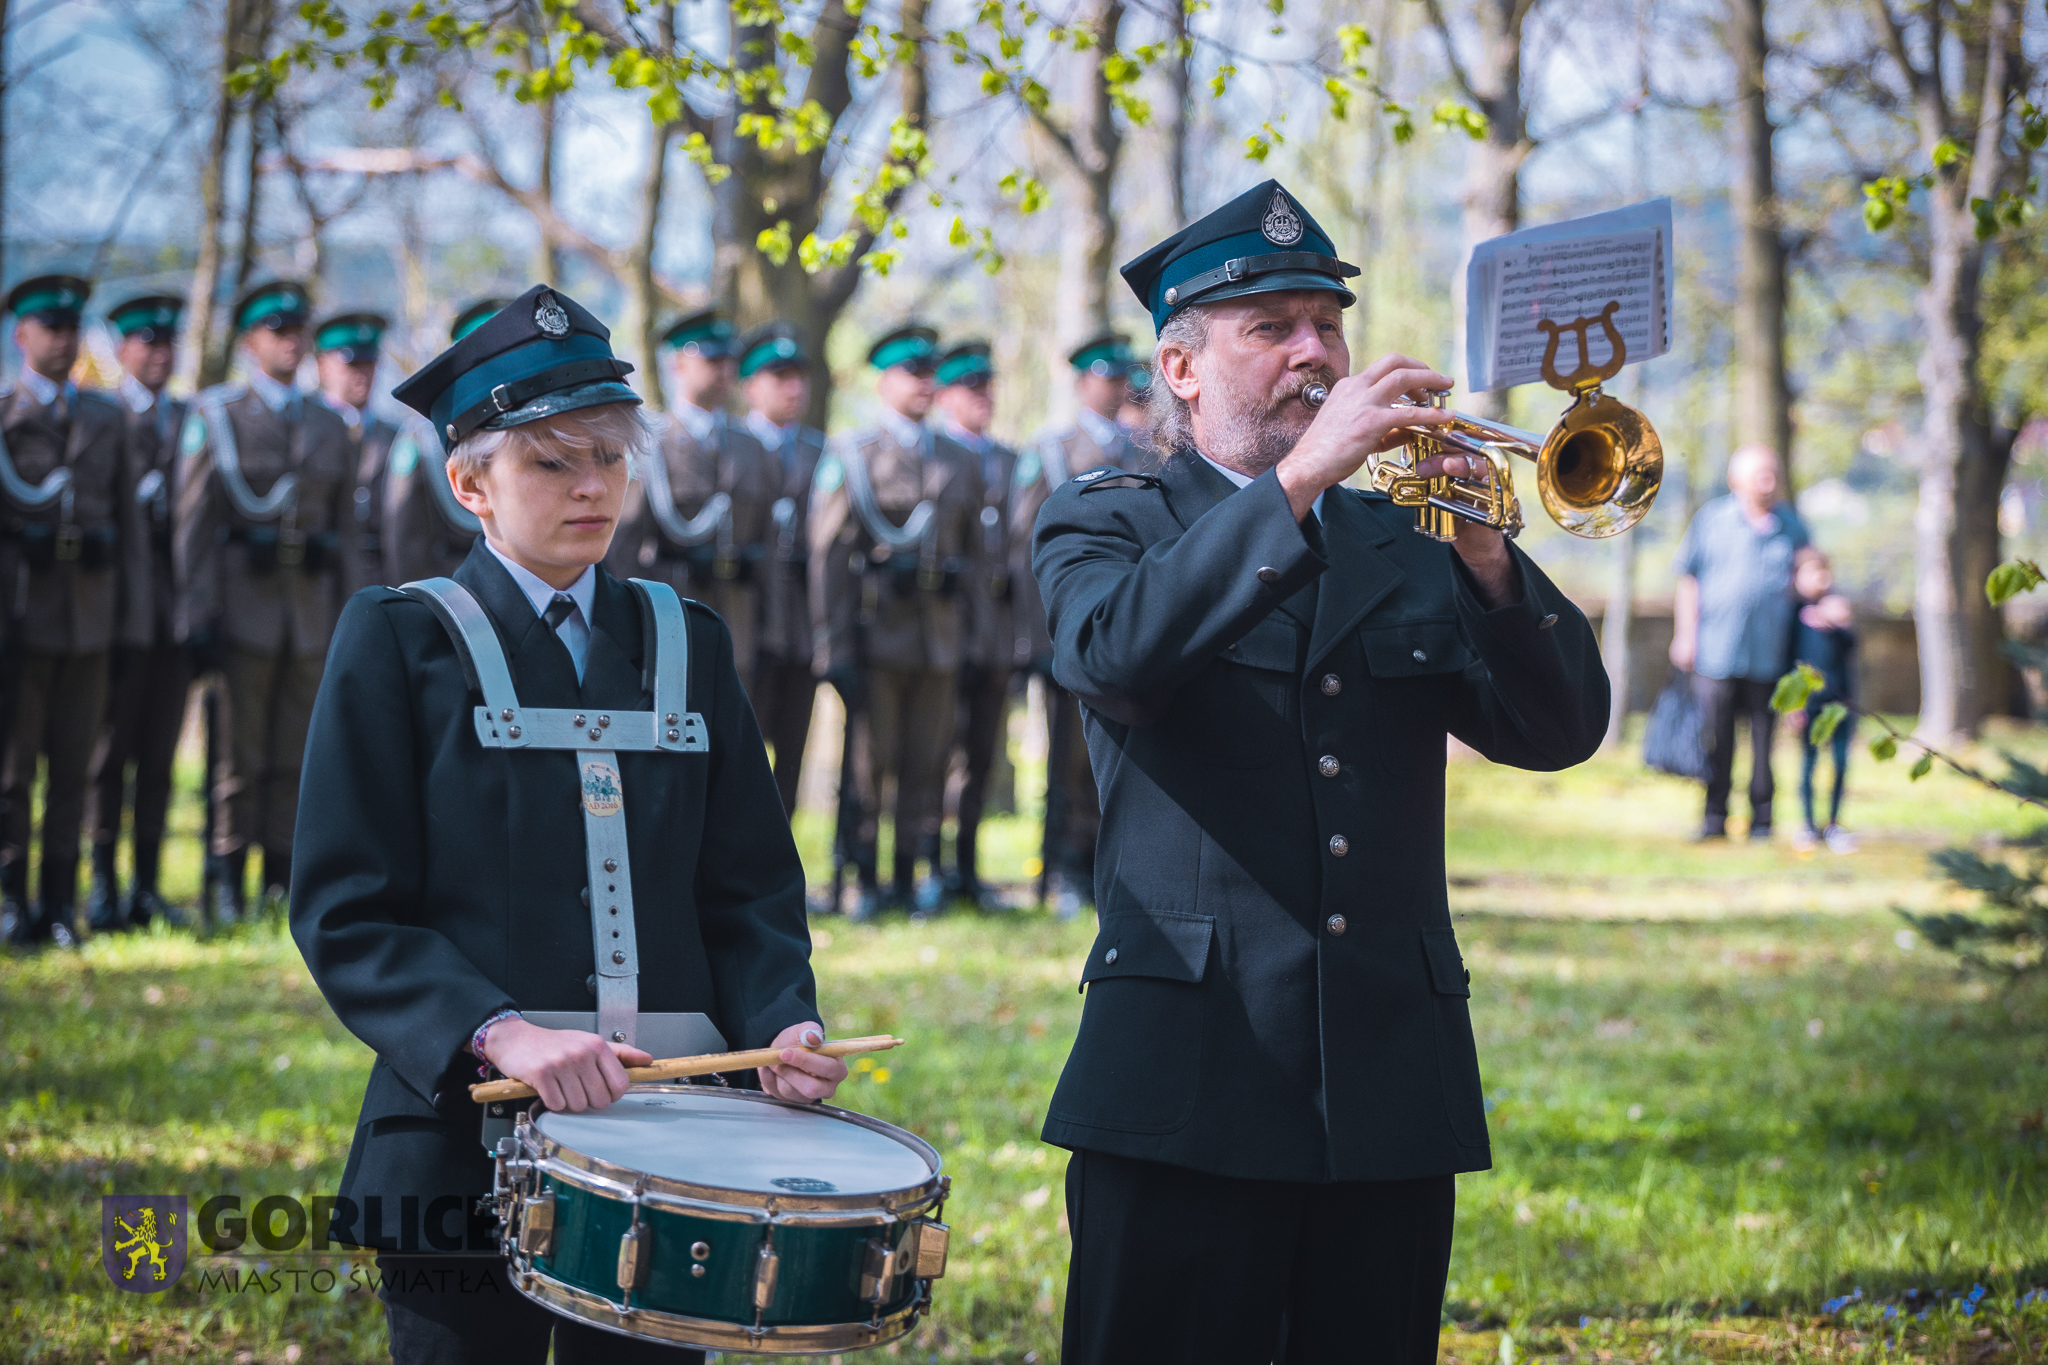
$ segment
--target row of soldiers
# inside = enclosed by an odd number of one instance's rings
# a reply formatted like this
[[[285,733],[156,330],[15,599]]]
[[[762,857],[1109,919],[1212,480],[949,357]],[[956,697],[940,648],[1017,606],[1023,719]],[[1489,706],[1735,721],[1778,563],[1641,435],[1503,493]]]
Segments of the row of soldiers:
[[[81,844],[89,830],[93,872],[86,920],[99,933],[182,917],[157,891],[175,751],[193,683],[201,681],[207,748],[205,918],[227,924],[244,915],[249,852],[259,848],[266,895],[288,888],[301,752],[330,637],[342,604],[357,588],[452,574],[482,529],[449,489],[439,440],[422,424],[394,425],[371,410],[386,320],[360,311],[316,319],[303,285],[271,282],[237,299],[231,315],[244,378],[183,400],[168,394],[184,301],[159,294],[128,299],[105,312],[124,375],[115,391],[83,390],[73,381],[90,281],[42,275],[7,294],[24,369],[0,406],[0,926],[12,942],[72,941]],[[616,574],[658,578],[719,611],[728,624],[786,808],[793,811],[817,685],[829,681],[847,706],[832,902],[852,871],[859,917],[895,904],[924,912],[953,897],[986,904],[976,840],[1010,706],[1026,676],[1044,677],[1050,752],[1040,896],[1073,915],[1091,886],[1096,802],[1076,703],[1050,680],[1050,643],[1028,560],[1030,527],[1044,498],[1065,478],[1096,466],[1137,467],[1136,419],[1145,377],[1121,336],[1101,335],[1071,353],[1080,415],[1020,452],[990,437],[995,377],[987,341],[941,345],[933,328],[907,323],[873,344],[881,420],[831,440],[808,424],[813,360],[796,330],[776,322],[742,336],[714,310],[676,321],[661,337],[670,413],[629,494],[609,566]],[[962,767],[952,865],[942,866],[939,834],[949,765]],[[40,875],[30,895],[31,791],[43,769]],[[876,854],[883,799],[892,792],[896,839],[888,883]],[[457,341],[505,305],[492,298],[465,308],[450,332]],[[131,885],[119,890],[115,851],[125,823],[131,833]],[[319,387],[302,391],[297,377],[310,351]]]

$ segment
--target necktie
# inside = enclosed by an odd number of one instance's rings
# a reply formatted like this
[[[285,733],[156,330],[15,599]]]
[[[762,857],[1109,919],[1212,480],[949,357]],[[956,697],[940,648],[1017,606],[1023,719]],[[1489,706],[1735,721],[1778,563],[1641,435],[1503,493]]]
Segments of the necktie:
[[[567,593],[557,593],[552,600],[544,613],[544,618],[550,629],[558,633],[561,625],[576,609],[576,603]]]

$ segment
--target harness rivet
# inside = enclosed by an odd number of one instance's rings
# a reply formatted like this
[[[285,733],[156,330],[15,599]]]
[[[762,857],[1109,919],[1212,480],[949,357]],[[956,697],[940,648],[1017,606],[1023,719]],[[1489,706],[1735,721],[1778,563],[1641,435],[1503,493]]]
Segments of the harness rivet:
[[[585,715],[579,714],[574,717],[574,724],[579,728],[585,726],[587,722]]]
[[[512,709],[506,708],[501,711],[501,719],[505,721],[510,721],[513,717],[514,713]]]
[[[612,955],[612,959],[616,965],[621,965],[626,961],[625,954],[621,951],[615,950]]]
[[[601,715],[598,722],[600,727],[608,727],[611,723],[611,718],[607,715]]]
[[[516,739],[520,738],[522,733],[521,727],[515,725],[508,728],[508,733],[511,738]]]
[[[607,872],[616,872],[618,864],[616,859],[607,858],[604,863],[604,867]]]
[[[601,732],[597,727],[590,727],[587,732],[588,738],[592,740],[596,740],[600,738]]]
[[[669,741],[674,742],[679,740],[679,731],[675,729],[669,729],[666,736]]]
[[[668,713],[665,718],[665,722],[670,725],[674,725],[678,723],[679,716],[675,713]]]

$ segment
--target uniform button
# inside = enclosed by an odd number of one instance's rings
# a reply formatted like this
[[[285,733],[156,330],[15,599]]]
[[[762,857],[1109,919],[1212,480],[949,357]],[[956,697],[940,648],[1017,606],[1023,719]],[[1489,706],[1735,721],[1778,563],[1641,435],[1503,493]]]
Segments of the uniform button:
[[[1332,856],[1343,857],[1348,853],[1349,847],[1348,839],[1340,834],[1332,836],[1329,842],[1329,848]]]
[[[1325,755],[1318,759],[1318,771],[1324,778],[1334,778],[1338,776],[1341,769],[1341,765],[1338,759],[1331,755]]]
[[[1348,925],[1345,917],[1340,914],[1334,914],[1326,921],[1326,927],[1331,936],[1341,936],[1346,932]]]
[[[1257,578],[1263,583],[1271,585],[1280,581],[1282,574],[1276,569],[1269,566],[1259,568],[1256,573]]]
[[[1325,695],[1334,696],[1340,693],[1342,684],[1338,675],[1331,673],[1324,676],[1321,681],[1321,690]]]
[[[1118,960],[1119,952],[1117,948],[1110,948],[1105,954],[1104,960],[1106,964],[1113,964]]]
[[[1412,657],[1416,663],[1422,664],[1427,662],[1427,655],[1422,649],[1417,649],[1412,652]]]

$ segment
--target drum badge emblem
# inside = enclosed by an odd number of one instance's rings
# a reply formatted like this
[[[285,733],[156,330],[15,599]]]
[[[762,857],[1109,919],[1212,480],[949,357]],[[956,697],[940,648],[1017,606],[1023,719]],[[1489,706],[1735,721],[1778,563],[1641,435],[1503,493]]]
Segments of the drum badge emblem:
[[[166,1291],[179,1278],[186,1263],[186,1196],[161,1196],[105,1195],[102,1199],[102,1265],[110,1281],[120,1290],[148,1294]]]
[[[570,321],[566,311],[552,294],[542,294],[536,305],[534,319],[537,327],[543,335],[555,339],[566,337],[570,330]]]
[[[1272,243],[1279,246],[1292,246],[1301,240],[1304,232],[1303,221],[1281,190],[1276,189],[1262,224],[1263,235]]]
[[[582,778],[583,805],[591,816],[608,817],[619,814],[623,808],[622,786],[619,774],[611,765],[598,761],[588,761],[583,765]]]

